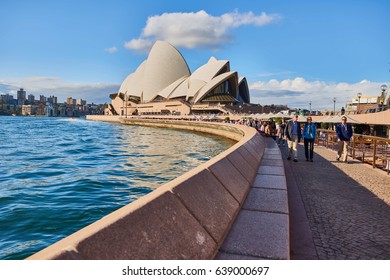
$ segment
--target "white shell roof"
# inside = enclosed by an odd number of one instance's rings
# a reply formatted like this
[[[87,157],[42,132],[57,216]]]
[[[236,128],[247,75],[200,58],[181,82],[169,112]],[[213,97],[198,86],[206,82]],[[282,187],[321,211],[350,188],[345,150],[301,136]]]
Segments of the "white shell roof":
[[[238,81],[237,72],[227,72],[220,75],[219,75],[210,82],[199,91],[194,101],[195,103],[201,100],[205,95],[211,91],[222,82],[223,82],[233,77],[235,77]],[[235,93],[236,95],[237,93],[237,89]],[[238,86],[238,85],[239,84],[235,85]]]
[[[211,57],[207,64],[204,65],[198,68],[191,76],[190,80],[201,80],[207,82],[211,81],[217,74],[221,74],[220,72],[223,68],[223,67],[227,66],[227,71],[230,71],[229,61],[225,60],[218,60],[213,57]]]
[[[177,87],[178,87],[189,77],[185,77],[178,79],[178,80],[171,84],[157,94],[165,98],[168,98],[173,91],[176,91]]]
[[[189,78],[187,77],[171,94],[169,97],[169,98],[186,97],[188,92],[188,88],[189,84],[188,85]]]
[[[119,90],[119,93],[127,93],[127,95],[131,95],[141,97],[143,89],[144,72],[145,66],[147,61],[146,60],[141,63],[141,64],[136,70],[135,72],[127,76],[126,78],[122,84]]]
[[[207,84],[205,81],[196,79],[190,79],[190,83],[189,88],[187,95],[187,98],[195,96],[200,89]]]
[[[126,93],[126,94],[140,97],[142,102],[147,102],[151,101],[158,95],[168,99],[180,97],[186,97],[187,100],[193,96],[195,103],[199,101],[208,93],[221,83],[232,78],[235,79],[234,85],[237,89],[229,94],[238,96],[238,84],[247,82],[243,76],[238,79],[237,72],[230,72],[230,64],[228,60],[218,60],[212,56],[207,63],[199,68],[191,75],[190,71],[186,62],[178,50],[169,43],[161,41],[157,41],[152,48],[146,60],[139,66],[135,72],[127,76],[120,87],[119,93]],[[244,94],[249,97],[249,92]]]
[[[181,54],[173,46],[166,42],[161,41],[157,41],[153,46],[149,54],[144,74],[143,89],[143,101],[149,101],[161,91],[174,82],[181,78],[190,76],[190,71],[187,64]]]

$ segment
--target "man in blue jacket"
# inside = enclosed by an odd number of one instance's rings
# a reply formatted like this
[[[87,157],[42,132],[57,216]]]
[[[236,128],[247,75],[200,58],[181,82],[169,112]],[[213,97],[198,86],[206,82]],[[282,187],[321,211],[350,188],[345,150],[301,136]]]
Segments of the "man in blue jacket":
[[[347,120],[346,116],[342,116],[341,120],[341,124],[338,124],[336,128],[336,134],[338,141],[338,155],[336,159],[338,162],[340,159],[340,157],[342,157],[342,161],[348,163],[347,159],[348,153],[348,148],[350,141],[350,140],[353,135],[352,127],[348,122],[347,124]]]
[[[292,119],[287,124],[285,128],[285,135],[288,145],[289,151],[289,155],[287,159],[289,160],[292,158],[292,154],[294,157],[294,162],[298,162],[298,149],[297,147],[301,137],[301,127],[299,122],[298,121],[298,114],[295,114]]]

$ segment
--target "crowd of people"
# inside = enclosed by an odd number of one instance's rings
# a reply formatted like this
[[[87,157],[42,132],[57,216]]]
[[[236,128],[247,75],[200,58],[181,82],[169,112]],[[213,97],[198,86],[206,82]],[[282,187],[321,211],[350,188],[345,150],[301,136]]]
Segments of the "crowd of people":
[[[312,122],[312,118],[309,116],[306,123],[302,124],[298,121],[298,114],[294,114],[292,118],[287,121],[285,117],[279,121],[269,120],[265,121],[256,119],[239,120],[237,123],[253,127],[266,137],[272,137],[280,147],[285,147],[287,142],[288,151],[287,160],[293,160],[294,162],[298,162],[298,143],[303,139],[305,157],[306,161],[313,162],[314,152],[314,143],[317,136],[317,129],[316,124]],[[336,130],[336,135],[339,147],[336,160],[339,162],[340,158],[343,162],[348,163],[347,158],[347,152],[350,140],[353,134],[351,125],[347,123],[347,118],[343,115],[341,124],[337,125]]]

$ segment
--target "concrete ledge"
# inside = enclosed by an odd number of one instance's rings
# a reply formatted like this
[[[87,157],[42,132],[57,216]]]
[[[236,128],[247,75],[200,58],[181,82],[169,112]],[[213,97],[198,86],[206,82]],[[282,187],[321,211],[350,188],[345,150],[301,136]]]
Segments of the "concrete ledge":
[[[94,119],[133,125],[146,125],[193,130],[221,135],[239,141],[233,146],[207,162],[171,181],[149,194],[123,207],[75,233],[35,254],[27,259],[212,259],[217,253],[219,248],[226,236],[239,210],[245,199],[257,170],[265,145],[256,131],[251,127],[213,123],[206,123],[182,121],[130,120],[125,120],[115,117],[104,118],[100,116]],[[228,180],[232,174],[236,175],[235,180]]]

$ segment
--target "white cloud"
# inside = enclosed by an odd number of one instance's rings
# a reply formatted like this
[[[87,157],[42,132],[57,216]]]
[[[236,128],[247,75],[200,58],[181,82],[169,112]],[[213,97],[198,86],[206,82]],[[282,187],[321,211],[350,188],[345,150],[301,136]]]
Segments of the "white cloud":
[[[114,47],[106,48],[105,50],[106,52],[111,53],[116,53],[118,51],[117,47],[113,46]]]
[[[279,81],[275,79],[267,81],[259,81],[249,84],[251,96],[251,102],[257,104],[274,104],[287,105],[291,108],[309,108],[309,101],[313,110],[333,109],[333,98],[336,97],[336,108],[341,109],[346,103],[351,101],[359,92],[366,96],[378,96],[380,93],[380,86],[385,83],[372,82],[366,80],[356,83],[347,83],[343,82],[337,83],[333,83],[321,81],[306,81],[303,77],[298,77],[294,79],[288,79]]]
[[[200,47],[209,47],[217,49],[226,44],[230,44],[234,35],[233,30],[243,25],[263,26],[272,23],[281,19],[281,16],[277,14],[269,14],[263,13],[256,15],[252,12],[244,13],[240,13],[236,11],[232,13],[227,13],[220,16],[213,16],[202,10],[201,11],[188,13],[166,13],[149,17],[146,24],[139,38],[130,40],[124,44],[127,49],[142,51],[148,51],[154,41],[159,40],[167,41],[176,46],[190,49]]]
[[[37,99],[41,95],[48,96],[53,95],[58,97],[59,102],[64,102],[68,96],[77,99],[81,98],[90,103],[92,102],[97,103],[110,103],[109,94],[116,92],[119,88],[120,85],[116,84],[100,83],[76,83],[65,81],[56,77],[46,77],[36,76],[34,77],[27,77],[15,80],[2,80],[0,84],[0,89],[2,92],[11,94],[15,97],[16,91],[20,88],[24,88],[28,94],[34,94]]]
[[[133,39],[124,43],[125,48],[135,50],[141,52],[148,52],[151,48],[153,44],[151,41],[143,39]]]

